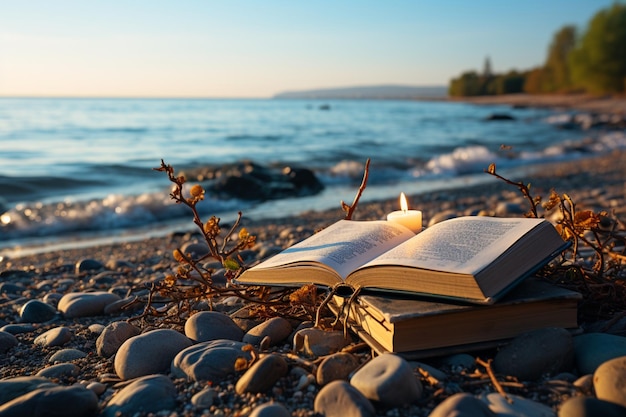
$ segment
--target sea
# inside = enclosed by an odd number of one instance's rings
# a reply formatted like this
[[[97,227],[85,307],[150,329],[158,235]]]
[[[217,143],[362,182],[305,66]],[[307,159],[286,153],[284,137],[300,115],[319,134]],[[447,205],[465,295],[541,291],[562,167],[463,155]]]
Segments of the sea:
[[[249,218],[285,217],[306,211],[340,207],[340,200],[351,202],[362,179],[366,160],[370,159],[369,178],[361,202],[397,198],[401,192],[414,196],[433,190],[470,185],[494,180],[483,171],[493,162],[501,173],[539,164],[588,157],[626,147],[625,132],[572,127],[573,110],[518,108],[500,105],[480,105],[447,101],[226,99],[0,98],[0,258],[58,248],[156,236],[193,227],[189,210],[169,199],[171,184],[164,173],[153,170],[164,160],[178,171],[209,167],[216,168],[244,160],[268,167],[297,167],[312,170],[325,188],[316,194],[258,201],[207,194],[201,205],[202,215],[214,215],[230,222],[240,210]],[[508,120],[488,120],[495,115],[506,115]]]

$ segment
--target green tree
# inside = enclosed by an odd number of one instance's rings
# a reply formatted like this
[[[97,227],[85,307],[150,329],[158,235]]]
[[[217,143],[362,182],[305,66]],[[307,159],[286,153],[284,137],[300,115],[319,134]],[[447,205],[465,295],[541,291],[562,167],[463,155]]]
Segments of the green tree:
[[[571,84],[570,67],[568,62],[570,53],[576,46],[577,35],[575,26],[565,26],[556,33],[549,48],[544,71],[544,84],[541,89],[546,92],[554,92],[565,91],[571,88]]]
[[[609,8],[600,11],[594,16],[576,48],[570,53],[570,64],[572,80],[575,84],[584,88],[591,93],[604,93],[621,92],[625,91],[626,73],[626,4],[615,3]]]
[[[495,94],[512,94],[519,93],[523,92],[524,88],[524,76],[516,71],[512,70],[505,74],[498,76],[495,80]]]
[[[538,67],[527,71],[524,75],[524,84],[523,91],[530,94],[536,94],[545,93],[544,89],[546,84],[546,78],[545,74],[546,72],[544,67]]]

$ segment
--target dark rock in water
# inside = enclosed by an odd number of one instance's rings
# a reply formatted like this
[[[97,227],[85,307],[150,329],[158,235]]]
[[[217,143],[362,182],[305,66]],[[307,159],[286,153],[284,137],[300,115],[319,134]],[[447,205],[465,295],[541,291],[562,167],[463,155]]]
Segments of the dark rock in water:
[[[509,114],[505,113],[495,113],[490,115],[485,118],[486,121],[512,121],[517,119],[513,116]]]
[[[219,196],[233,197],[246,200],[268,200],[309,195],[317,193],[323,189],[323,185],[311,170],[304,168],[286,167],[282,169],[266,167],[249,161],[242,161],[202,172],[195,175],[199,180],[207,179],[211,181],[207,188]]]

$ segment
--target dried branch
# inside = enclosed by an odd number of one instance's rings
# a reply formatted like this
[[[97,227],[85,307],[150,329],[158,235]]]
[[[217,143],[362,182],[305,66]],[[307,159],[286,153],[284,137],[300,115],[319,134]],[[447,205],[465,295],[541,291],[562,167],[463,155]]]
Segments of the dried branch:
[[[477,357],[475,362],[477,363],[485,368],[488,375],[491,381],[497,392],[503,396],[507,402],[512,403],[511,399],[504,390],[502,386],[496,377],[491,367],[492,358],[485,362]]]
[[[357,193],[353,201],[352,205],[347,205],[342,199],[341,204],[342,209],[346,212],[345,220],[351,220],[354,212],[356,209],[360,198],[367,185],[368,175],[369,177],[369,171],[370,159],[368,158],[365,164],[364,173],[362,181]]]

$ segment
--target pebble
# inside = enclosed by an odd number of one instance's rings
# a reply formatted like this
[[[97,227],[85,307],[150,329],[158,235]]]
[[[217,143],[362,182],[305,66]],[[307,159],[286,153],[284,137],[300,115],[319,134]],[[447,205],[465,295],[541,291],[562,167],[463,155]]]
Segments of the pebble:
[[[86,272],[94,271],[99,270],[104,268],[104,265],[100,262],[96,260],[86,258],[88,259],[83,259],[78,261],[75,265],[75,270],[76,274],[80,274]]]
[[[306,328],[298,331],[294,334],[293,345],[294,351],[302,353],[306,355],[316,357],[328,355],[337,352],[347,345],[348,341],[345,337],[342,331],[330,331],[314,328]]]
[[[199,343],[189,347],[179,352],[175,357],[171,364],[171,372],[177,378],[186,378],[193,381],[201,381],[205,380],[218,381],[227,376],[235,373],[235,363],[238,358],[243,358],[249,362],[252,358],[250,353],[241,349],[247,344],[240,342],[221,339],[213,341]]]
[[[105,407],[102,413],[102,417],[132,416],[138,413],[144,414],[173,409],[176,404],[177,391],[172,381],[167,376],[161,375],[147,375],[133,381],[118,392],[108,403]]]
[[[62,349],[56,352],[49,358],[48,362],[52,363],[61,362],[69,362],[78,359],[86,357],[87,355],[86,353],[77,349],[68,348],[66,349]]]
[[[491,393],[480,397],[496,415],[500,416],[523,417],[557,417],[552,408],[551,408],[543,404],[515,395],[507,394],[508,398],[513,401],[507,401],[507,398],[498,393]]]
[[[56,308],[39,300],[30,300],[23,305],[19,312],[20,316],[20,320],[25,323],[42,323],[50,320],[54,318],[57,312]]]
[[[96,340],[96,350],[99,356],[107,358],[113,356],[124,342],[132,337],[139,335],[141,331],[138,327],[132,325],[125,321],[117,321],[109,324],[104,328]]]
[[[250,329],[243,337],[243,342],[258,346],[265,337],[269,337],[269,346],[275,346],[282,342],[292,333],[293,329],[289,321],[281,317],[274,317]]]
[[[359,366],[359,360],[355,355],[345,352],[339,352],[326,357],[320,364],[317,369],[316,376],[316,380],[319,385],[323,386],[335,380],[344,380],[348,382],[350,374]]]
[[[59,363],[43,369],[36,373],[36,376],[40,376],[50,378],[54,378],[61,379],[65,377],[71,377],[79,375],[81,370],[78,366],[72,363]]]
[[[59,300],[62,298],[63,294],[59,293],[48,293],[42,298],[43,302],[50,305],[55,307],[55,310],[58,305]]]
[[[13,335],[32,332],[36,329],[36,327],[29,323],[25,323],[21,324],[8,324],[0,328],[0,331],[9,333]]]
[[[593,376],[593,384],[597,399],[608,401],[626,407],[626,355],[606,361],[597,368]]]
[[[558,417],[622,417],[626,416],[626,408],[621,405],[591,397],[572,397],[562,403],[558,413]]]
[[[464,353],[459,354],[455,354],[444,358],[442,362],[443,364],[448,366],[455,370],[471,370],[475,367],[476,363],[475,358],[471,355]]]
[[[193,395],[191,399],[191,403],[198,409],[209,409],[213,404],[217,396],[217,392],[212,388],[209,387],[202,390]]]
[[[268,391],[278,380],[286,375],[288,371],[288,366],[285,360],[282,356],[275,354],[270,354],[263,357],[252,365],[238,380],[235,387],[237,393],[241,394],[246,393],[262,393]]]
[[[626,337],[602,333],[588,333],[574,337],[575,360],[578,371],[582,374],[593,374],[600,365],[608,360],[623,356],[626,356]]]
[[[73,335],[72,331],[67,327],[61,326],[49,330],[40,335],[35,338],[33,344],[47,347],[56,346],[61,346],[67,343],[72,339]]]
[[[58,310],[63,313],[64,317],[69,319],[74,318],[102,315],[107,305],[120,300],[119,296],[112,293],[100,291],[94,292],[82,292],[65,294],[59,301]]]
[[[0,354],[4,354],[19,343],[16,337],[12,334],[8,332],[4,331],[0,331]]]
[[[0,294],[6,294],[17,295],[22,294],[25,289],[26,289],[23,285],[7,282],[4,282],[0,283]]]
[[[516,337],[496,354],[493,364],[496,372],[507,375],[514,376],[523,381],[535,381],[545,374],[552,374],[572,368],[574,360],[574,351],[572,337],[567,330],[560,328],[545,328],[529,332]]]
[[[485,402],[468,393],[457,393],[447,398],[432,410],[428,417],[496,417],[496,414],[489,408]]]
[[[37,376],[21,376],[18,377],[0,380],[0,405],[8,402],[20,396],[27,394],[27,393],[39,388],[49,386],[47,387],[56,386],[48,378]]]
[[[181,249],[182,253],[191,255],[192,259],[198,259],[204,256],[209,254],[210,252],[209,248],[207,244],[202,242],[187,242],[182,245]]]
[[[184,327],[185,335],[195,342],[203,342],[220,339],[225,339],[237,341],[241,341],[244,334],[243,330],[227,315],[223,313],[212,311],[202,311],[191,316],[186,322]]]
[[[80,385],[74,385],[70,386],[47,386],[36,389],[18,397],[0,406],[0,416],[41,417],[59,416],[70,417],[92,417],[98,414],[98,398],[93,392]]]
[[[314,404],[314,411],[327,417],[374,417],[376,413],[373,405],[360,391],[345,381],[336,380],[322,387],[315,399]]]
[[[192,342],[184,335],[172,329],[157,329],[133,337],[125,341],[119,348],[115,357],[114,364],[115,370],[118,376],[123,379],[130,379],[164,371],[168,369],[172,361],[177,354],[184,349],[191,346]]]
[[[248,417],[291,417],[292,414],[280,403],[265,403],[253,409],[253,410]]]
[[[387,406],[403,406],[414,402],[420,398],[422,394],[422,386],[420,381],[414,376],[413,371],[409,363],[404,359],[398,355],[389,353],[378,356],[369,361],[352,376],[350,384],[359,390],[368,399],[379,402]]]

